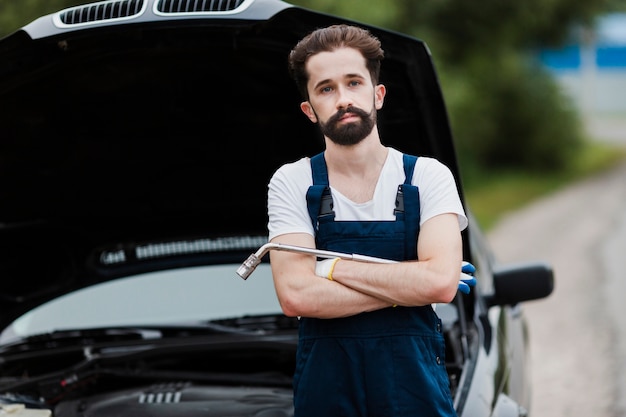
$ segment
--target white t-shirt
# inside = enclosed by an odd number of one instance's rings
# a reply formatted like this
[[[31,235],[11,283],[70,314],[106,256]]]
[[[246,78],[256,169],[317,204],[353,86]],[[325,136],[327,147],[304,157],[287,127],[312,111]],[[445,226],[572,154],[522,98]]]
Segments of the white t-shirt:
[[[268,185],[268,212],[269,218],[268,227],[270,240],[279,235],[290,233],[307,233],[314,236],[314,231],[307,207],[306,194],[312,183],[312,172],[309,158],[305,157],[297,161],[283,165],[275,172]],[[398,185],[404,183],[405,176],[402,153],[390,147],[389,152],[374,192],[373,200],[363,203],[355,203],[330,186],[333,202],[333,208],[336,220],[358,220],[362,221],[381,220],[394,220],[395,201]],[[467,227],[468,221],[463,209],[451,171],[444,165],[435,159],[427,157],[418,157],[411,184],[418,186],[420,201],[420,225],[436,215],[447,213],[454,213],[458,215],[460,231]]]

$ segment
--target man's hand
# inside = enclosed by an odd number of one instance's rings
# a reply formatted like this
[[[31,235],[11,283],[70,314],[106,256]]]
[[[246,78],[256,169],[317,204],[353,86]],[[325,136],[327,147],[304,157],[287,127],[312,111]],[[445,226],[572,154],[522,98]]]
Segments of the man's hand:
[[[476,269],[471,263],[464,261],[462,263],[460,280],[459,285],[459,290],[465,294],[469,294],[470,288],[476,285],[476,280],[473,274],[475,273]]]

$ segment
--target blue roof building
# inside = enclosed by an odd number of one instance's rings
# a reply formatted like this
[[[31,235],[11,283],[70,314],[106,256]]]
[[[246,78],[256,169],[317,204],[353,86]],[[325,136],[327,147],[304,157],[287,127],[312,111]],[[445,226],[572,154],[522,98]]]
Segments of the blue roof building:
[[[594,32],[580,30],[573,42],[559,49],[545,49],[540,52],[540,59],[555,75],[564,88],[585,115],[611,114],[626,114],[626,13],[616,13],[599,18]]]

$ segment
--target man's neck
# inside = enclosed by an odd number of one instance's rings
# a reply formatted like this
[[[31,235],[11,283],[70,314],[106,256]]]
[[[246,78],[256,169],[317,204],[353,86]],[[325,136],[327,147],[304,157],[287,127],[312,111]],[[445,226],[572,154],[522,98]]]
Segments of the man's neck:
[[[356,145],[338,145],[326,138],[326,145],[325,158],[329,171],[334,171],[348,176],[357,175],[362,175],[372,170],[379,171],[386,159],[388,150],[381,142],[377,134],[372,134]]]

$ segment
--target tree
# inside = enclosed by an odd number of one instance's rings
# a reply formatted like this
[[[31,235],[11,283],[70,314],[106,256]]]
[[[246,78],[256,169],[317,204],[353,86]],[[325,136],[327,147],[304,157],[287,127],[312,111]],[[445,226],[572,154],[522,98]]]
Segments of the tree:
[[[0,37],[4,37],[41,16],[61,10],[65,8],[77,5],[86,2],[78,0],[0,0]]]

